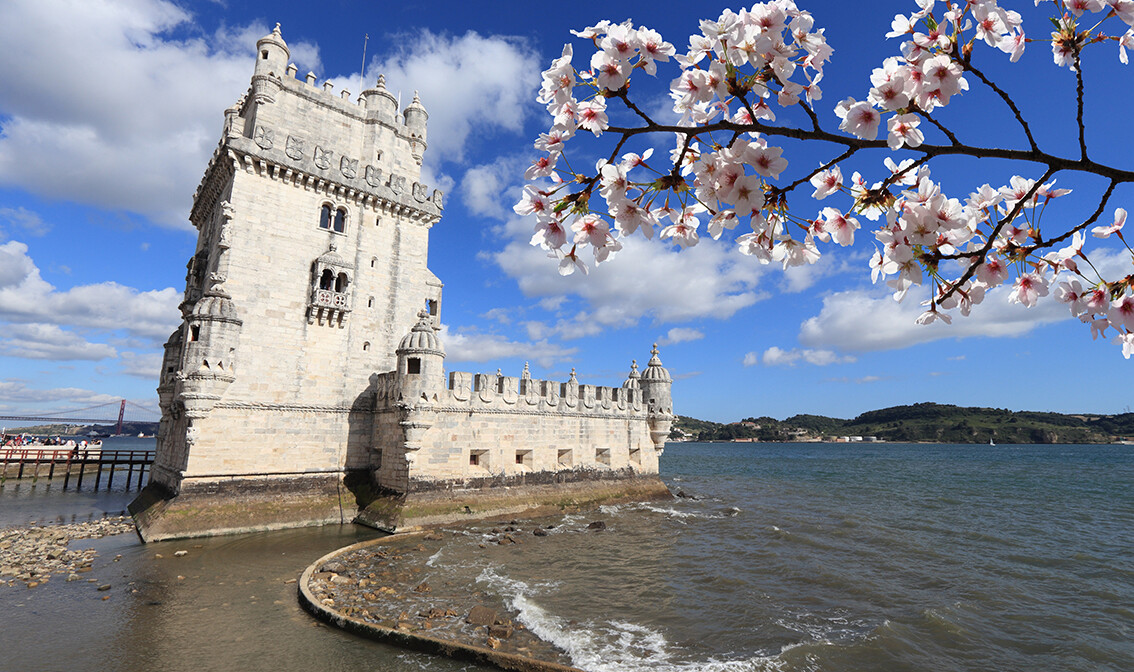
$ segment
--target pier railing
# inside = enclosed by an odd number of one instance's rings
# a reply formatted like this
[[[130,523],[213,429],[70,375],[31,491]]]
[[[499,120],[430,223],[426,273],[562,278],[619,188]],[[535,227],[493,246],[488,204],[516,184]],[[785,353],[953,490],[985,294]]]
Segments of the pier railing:
[[[84,477],[94,472],[94,490],[98,490],[102,486],[104,468],[106,472],[106,490],[112,489],[116,472],[126,471],[126,489],[141,489],[145,473],[152,464],[155,454],[154,450],[114,450],[28,446],[0,448],[0,483],[9,478],[22,479],[31,477],[34,481],[44,477],[50,480],[56,478],[56,471],[62,472],[64,491],[69,487],[74,476],[76,489],[82,489]]]

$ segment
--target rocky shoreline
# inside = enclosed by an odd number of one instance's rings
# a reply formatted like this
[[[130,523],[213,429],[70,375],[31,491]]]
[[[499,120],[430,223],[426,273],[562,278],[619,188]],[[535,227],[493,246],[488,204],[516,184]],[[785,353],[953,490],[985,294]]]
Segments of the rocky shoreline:
[[[28,588],[34,588],[48,582],[53,576],[66,575],[66,581],[82,580],[84,574],[92,570],[94,560],[98,554],[95,549],[69,549],[70,542],[135,532],[132,518],[125,516],[114,516],[86,522],[48,525],[39,526],[33,523],[25,526],[0,528],[0,587],[12,587],[22,583]]]
[[[431,583],[425,580],[430,558],[440,550],[448,536],[463,532],[434,530],[430,532],[399,535],[345,549],[331,559],[312,566],[308,587],[314,602],[345,617],[386,631],[453,643],[460,647],[480,648],[536,662],[530,669],[570,669],[570,658],[561,650],[532,633],[516,620],[518,613],[495,597],[487,595],[468,586]],[[504,546],[538,543],[554,526],[512,522],[497,524],[487,532],[481,548],[489,544]],[[601,520],[586,526],[587,531],[601,531],[607,526]],[[404,643],[394,638],[391,643]]]

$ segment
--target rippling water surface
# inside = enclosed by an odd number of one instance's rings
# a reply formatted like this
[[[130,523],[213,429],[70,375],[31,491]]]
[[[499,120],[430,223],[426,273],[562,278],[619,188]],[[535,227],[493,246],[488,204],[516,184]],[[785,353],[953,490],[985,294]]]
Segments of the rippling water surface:
[[[540,521],[557,526],[548,537],[522,536],[520,546],[484,545],[491,522],[460,528],[426,565],[438,577],[464,579],[487,603],[515,610],[528,627],[567,650],[575,664],[587,670],[1129,670],[1134,650],[1134,452],[1130,446],[1020,446],[741,444],[669,444],[663,459],[663,476],[680,497],[671,502],[605,508],[601,511]],[[96,565],[96,572],[134,585],[101,604],[86,586],[58,582],[32,590],[0,589],[0,609],[22,613],[18,629],[0,628],[0,648],[31,656],[43,649],[26,638],[37,628],[57,629],[79,646],[94,636],[74,623],[96,617],[97,639],[119,645],[86,648],[85,667],[129,670],[185,668],[174,662],[190,650],[199,669],[223,669],[234,661],[255,669],[320,669],[443,670],[478,669],[392,649],[317,627],[294,606],[294,585],[283,583],[322,553],[370,535],[348,526],[144,546],[119,537],[104,541],[103,561],[121,553],[120,563]],[[191,551],[179,566],[167,556],[183,546]],[[586,530],[587,523],[602,519],[605,531]]]

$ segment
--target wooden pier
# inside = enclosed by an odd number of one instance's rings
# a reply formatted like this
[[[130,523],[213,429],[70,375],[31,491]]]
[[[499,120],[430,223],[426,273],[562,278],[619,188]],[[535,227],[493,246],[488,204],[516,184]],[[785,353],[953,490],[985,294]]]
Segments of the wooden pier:
[[[64,491],[74,482],[76,490],[82,490],[84,477],[88,480],[93,477],[95,491],[102,487],[105,470],[105,489],[111,490],[117,472],[125,471],[125,490],[142,489],[144,476],[154,459],[155,450],[116,450],[88,449],[31,446],[0,448],[0,485],[9,478],[20,479],[30,478],[34,481],[43,478],[51,480],[62,476]]]

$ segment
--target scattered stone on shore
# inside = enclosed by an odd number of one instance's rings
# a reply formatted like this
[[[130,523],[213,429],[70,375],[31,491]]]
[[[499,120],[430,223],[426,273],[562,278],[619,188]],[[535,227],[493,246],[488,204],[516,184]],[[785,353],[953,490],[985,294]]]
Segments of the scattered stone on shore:
[[[51,575],[64,574],[68,581],[78,580],[79,574],[90,571],[97,553],[94,549],[68,549],[68,544],[75,540],[100,538],[134,531],[134,525],[130,517],[118,516],[85,522],[43,526],[32,524],[25,526],[0,528],[0,586],[13,586],[20,581],[30,589],[49,581]]]
[[[600,520],[598,521],[594,521],[587,525],[587,529],[598,530],[605,530],[607,527],[605,521]]]

